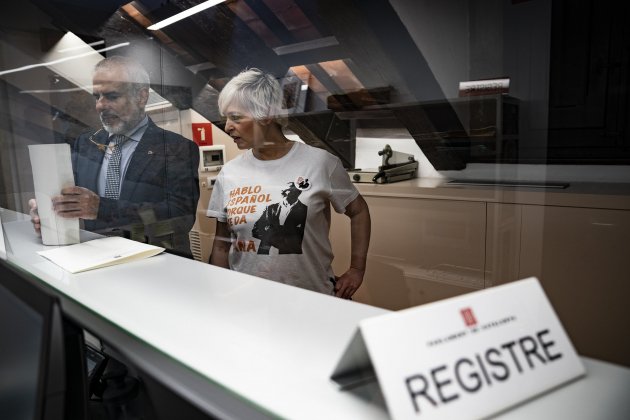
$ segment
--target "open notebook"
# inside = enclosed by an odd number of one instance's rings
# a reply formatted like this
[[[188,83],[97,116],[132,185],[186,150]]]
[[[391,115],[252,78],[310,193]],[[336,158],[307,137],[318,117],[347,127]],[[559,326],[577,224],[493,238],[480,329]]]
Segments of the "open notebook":
[[[81,243],[38,252],[42,256],[48,259],[69,272],[74,273],[115,265],[138,260],[156,255],[164,251],[164,248],[159,247],[134,241],[121,237],[106,237]]]

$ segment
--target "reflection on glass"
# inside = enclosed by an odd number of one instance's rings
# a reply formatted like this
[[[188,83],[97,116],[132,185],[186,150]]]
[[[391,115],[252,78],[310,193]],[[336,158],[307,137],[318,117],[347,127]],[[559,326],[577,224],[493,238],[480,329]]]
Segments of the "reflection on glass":
[[[630,350],[615,333],[598,329],[590,315],[612,330],[628,330],[627,321],[613,315],[624,311],[627,286],[620,281],[629,270],[623,241],[628,237],[630,139],[628,77],[629,71],[627,9],[625,2],[566,2],[542,0],[453,2],[405,0],[342,1],[330,0],[228,1],[153,32],[146,28],[197,3],[186,0],[163,2],[138,0],[117,8],[64,2],[25,1],[14,4],[0,16],[0,206],[25,214],[34,195],[27,145],[66,142],[77,150],[77,184],[97,194],[102,211],[93,219],[84,216],[84,227],[108,234],[120,234],[187,252],[187,232],[193,225],[196,258],[207,262],[215,225],[205,216],[216,172],[199,173],[197,153],[188,147],[153,147],[143,153],[147,178],[133,176],[134,159],[121,158],[124,173],[118,199],[103,197],[110,140],[102,125],[117,125],[106,109],[101,122],[92,98],[94,65],[106,56],[119,55],[138,59],[151,78],[143,113],[161,129],[158,138],[193,137],[192,124],[214,124],[212,142],[225,147],[225,163],[242,153],[226,133],[216,103],[226,83],[242,69],[256,67],[272,73],[281,85],[288,119],[285,135],[337,155],[346,169],[368,171],[382,164],[378,152],[388,145],[396,152],[412,154],[419,165],[417,178],[378,186],[368,183],[357,186],[374,211],[373,236],[364,283],[354,300],[396,310],[532,275],[540,277],[579,351],[628,365]],[[333,269],[339,273],[349,261],[349,227],[332,215]],[[593,232],[588,253],[567,232]],[[201,166],[214,165],[216,156],[206,155]],[[86,140],[90,138],[105,147],[105,153]],[[142,139],[132,155],[139,159]],[[197,182],[202,199],[195,205]],[[106,101],[106,92],[97,92],[99,101]],[[121,148],[132,147],[130,139]]]

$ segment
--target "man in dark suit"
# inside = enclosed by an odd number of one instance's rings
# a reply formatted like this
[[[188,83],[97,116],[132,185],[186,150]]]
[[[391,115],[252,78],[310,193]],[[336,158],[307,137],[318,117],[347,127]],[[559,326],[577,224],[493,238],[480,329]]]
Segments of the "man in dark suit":
[[[93,76],[93,92],[96,102],[96,109],[103,125],[101,129],[83,134],[74,142],[72,154],[75,187],[65,188],[53,200],[54,211],[63,217],[84,219],[85,229],[109,235],[120,234],[159,245],[186,256],[191,256],[188,234],[193,225],[199,196],[198,175],[199,152],[196,144],[180,135],[158,128],[144,112],[149,96],[149,75],[137,61],[127,57],[114,56],[101,61],[96,65]],[[39,221],[35,215],[33,221],[37,231]],[[30,207],[36,208],[34,201]]]
[[[268,254],[272,246],[278,249],[278,254],[302,254],[302,243],[307,215],[307,206],[302,203],[298,198],[302,191],[296,187],[294,183],[290,182],[288,187],[282,190],[283,201],[279,203],[275,203],[267,206],[260,218],[256,222],[253,228],[252,235],[261,240],[257,253],[260,254]]]

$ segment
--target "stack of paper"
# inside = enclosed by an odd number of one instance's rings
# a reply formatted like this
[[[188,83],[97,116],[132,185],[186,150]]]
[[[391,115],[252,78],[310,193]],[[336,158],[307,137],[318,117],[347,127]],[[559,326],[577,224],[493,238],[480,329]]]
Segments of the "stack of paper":
[[[80,239],[79,218],[64,218],[55,213],[52,206],[52,197],[61,194],[62,188],[74,186],[74,179],[72,170],[70,145],[65,144],[52,144],[30,145],[29,149],[35,192],[40,220],[42,241],[44,245],[65,245],[78,243]]]
[[[156,255],[164,251],[164,248],[159,247],[134,241],[121,237],[107,237],[96,239],[81,243],[39,252],[38,253],[69,272],[75,273],[138,260]]]

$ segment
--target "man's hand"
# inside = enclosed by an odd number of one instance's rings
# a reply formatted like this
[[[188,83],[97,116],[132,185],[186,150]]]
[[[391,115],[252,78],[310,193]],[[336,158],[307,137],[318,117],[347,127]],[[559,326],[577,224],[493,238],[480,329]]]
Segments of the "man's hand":
[[[57,215],[66,218],[80,218],[89,220],[93,220],[97,218],[100,198],[97,194],[85,188],[76,186],[62,189],[61,194],[52,198],[53,208]]]
[[[364,274],[364,270],[357,269],[352,267],[339,277],[338,278],[335,287],[335,296],[345,299],[350,299],[362,283]]]
[[[37,203],[35,199],[31,199],[27,202],[30,208],[29,212],[33,226],[35,231],[38,236],[41,236],[41,222],[38,213],[37,207]]]

